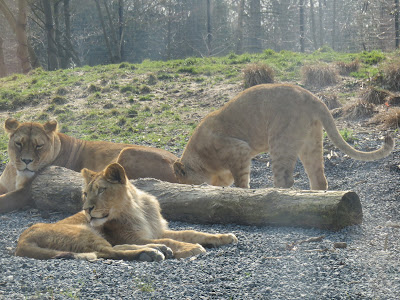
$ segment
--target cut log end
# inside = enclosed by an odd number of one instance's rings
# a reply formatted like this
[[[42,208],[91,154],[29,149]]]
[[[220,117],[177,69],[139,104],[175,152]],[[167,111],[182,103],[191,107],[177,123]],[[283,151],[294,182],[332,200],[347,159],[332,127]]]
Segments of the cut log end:
[[[332,225],[333,229],[340,229],[345,227],[362,223],[363,215],[362,208],[360,200],[358,196],[355,192],[349,191],[344,194],[341,201],[339,202],[337,210],[337,215],[336,222]]]

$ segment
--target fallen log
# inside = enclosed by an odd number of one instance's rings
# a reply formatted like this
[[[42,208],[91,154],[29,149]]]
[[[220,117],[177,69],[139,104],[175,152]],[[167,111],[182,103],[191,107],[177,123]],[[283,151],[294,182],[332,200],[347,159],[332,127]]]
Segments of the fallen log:
[[[362,220],[362,208],[358,195],[351,191],[315,191],[271,188],[263,189],[247,189],[219,187],[204,185],[197,186],[169,183],[153,179],[139,179],[130,181],[138,188],[156,196],[160,203],[164,217],[168,220],[181,221],[196,223],[233,223],[245,225],[264,225],[314,227],[333,230],[337,230],[349,225],[360,224]],[[81,189],[83,181],[79,173],[60,167],[51,166],[45,169],[32,183],[32,198],[38,209],[46,211],[60,211],[74,213],[81,209]]]

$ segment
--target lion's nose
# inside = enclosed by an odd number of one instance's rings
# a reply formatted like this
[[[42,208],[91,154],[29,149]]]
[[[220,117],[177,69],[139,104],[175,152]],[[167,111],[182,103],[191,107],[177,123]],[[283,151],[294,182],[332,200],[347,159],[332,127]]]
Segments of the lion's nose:
[[[33,161],[32,159],[20,159],[27,165]]]
[[[94,208],[94,206],[90,207],[85,209],[86,213],[88,213],[90,215],[91,212]]]

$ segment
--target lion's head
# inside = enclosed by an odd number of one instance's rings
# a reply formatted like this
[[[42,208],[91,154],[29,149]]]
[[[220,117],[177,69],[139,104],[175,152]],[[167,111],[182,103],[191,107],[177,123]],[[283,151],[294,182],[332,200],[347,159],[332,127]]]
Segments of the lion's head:
[[[128,189],[127,186],[128,179],[127,179],[125,171],[121,165],[117,163],[112,163],[106,167],[103,171],[97,173],[87,169],[86,168],[82,169],[81,173],[84,179],[85,183],[83,190],[83,209],[90,224],[95,227],[101,226],[109,220],[118,219],[121,214],[125,197]]]
[[[10,118],[5,121],[4,127],[9,136],[8,152],[10,163],[14,165],[18,172],[27,173],[34,173],[52,163],[57,156],[60,150],[60,142],[57,133],[57,121],[49,121],[42,125],[42,124],[30,122],[20,123],[15,119]]]
[[[201,171],[197,171],[192,168],[189,163],[184,163],[179,159],[175,161],[173,166],[174,168],[175,175],[179,183],[184,184],[199,184],[206,183],[210,184],[210,178],[207,176]]]

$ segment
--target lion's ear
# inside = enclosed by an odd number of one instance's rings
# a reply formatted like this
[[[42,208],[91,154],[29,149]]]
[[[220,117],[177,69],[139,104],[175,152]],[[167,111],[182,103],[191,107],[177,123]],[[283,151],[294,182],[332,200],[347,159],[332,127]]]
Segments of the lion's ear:
[[[11,134],[15,132],[15,131],[18,127],[20,124],[16,119],[12,118],[8,118],[5,122],[4,127],[7,133]]]
[[[105,168],[104,175],[105,179],[111,183],[118,183],[125,184],[127,181],[126,174],[124,168],[118,163],[112,163]]]
[[[94,172],[86,168],[83,168],[81,171],[81,175],[83,176],[85,183],[85,184],[89,184],[92,180],[96,174],[96,172]]]
[[[175,174],[180,177],[184,177],[186,176],[185,167],[183,163],[179,160],[176,160],[173,165]]]
[[[58,124],[56,120],[51,120],[47,122],[46,122],[43,126],[46,133],[50,133],[56,131],[57,129]]]

